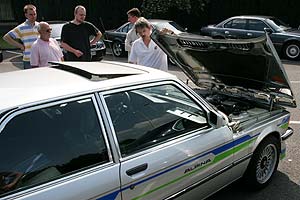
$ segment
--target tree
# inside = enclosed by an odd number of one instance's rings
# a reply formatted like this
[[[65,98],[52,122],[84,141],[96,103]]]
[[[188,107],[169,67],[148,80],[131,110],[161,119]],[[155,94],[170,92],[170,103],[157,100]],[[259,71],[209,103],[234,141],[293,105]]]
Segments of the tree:
[[[157,18],[174,20],[180,24],[190,28],[198,28],[199,24],[199,20],[202,21],[206,18],[207,14],[206,7],[209,4],[210,0],[143,0],[141,7],[142,12],[144,17],[149,18]],[[194,20],[188,20],[192,18]]]

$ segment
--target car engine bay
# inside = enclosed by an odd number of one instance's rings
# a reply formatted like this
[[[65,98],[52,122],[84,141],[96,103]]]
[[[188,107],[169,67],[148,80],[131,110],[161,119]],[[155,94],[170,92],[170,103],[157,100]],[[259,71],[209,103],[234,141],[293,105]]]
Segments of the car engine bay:
[[[225,114],[228,118],[230,124],[235,132],[237,132],[253,124],[254,123],[267,118],[277,113],[282,112],[282,108],[278,107],[271,107],[270,105],[264,104],[249,100],[245,98],[239,97],[233,97],[225,94],[215,93],[209,93],[198,90],[196,92],[202,96],[203,98],[217,109]]]

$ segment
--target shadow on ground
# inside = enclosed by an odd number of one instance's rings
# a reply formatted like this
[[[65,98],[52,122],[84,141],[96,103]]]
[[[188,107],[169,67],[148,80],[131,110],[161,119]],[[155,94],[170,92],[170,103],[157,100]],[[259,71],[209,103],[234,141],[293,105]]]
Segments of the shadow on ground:
[[[238,181],[223,189],[206,200],[222,200],[226,199],[235,200],[254,200],[252,199],[259,200],[300,200],[300,186],[290,180],[287,175],[279,171],[278,171],[273,178],[273,179],[269,186],[268,186],[262,190],[254,192],[249,191],[246,187],[242,182],[243,181]]]
[[[299,61],[285,60],[281,60],[283,64],[294,65],[295,65],[299,66],[300,62]]]

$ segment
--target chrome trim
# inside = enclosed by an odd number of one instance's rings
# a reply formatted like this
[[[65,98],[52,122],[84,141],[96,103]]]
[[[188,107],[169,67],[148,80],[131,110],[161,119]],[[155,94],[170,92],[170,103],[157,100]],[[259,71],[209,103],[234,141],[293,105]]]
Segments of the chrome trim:
[[[112,121],[110,116],[109,113],[108,107],[107,107],[103,93],[99,92],[97,93],[99,100],[100,104],[101,102],[101,106],[100,108],[103,113],[105,113],[106,127],[108,127],[109,131],[108,137],[113,144],[112,148],[114,149],[113,154],[117,154],[115,156],[115,162],[119,161],[121,157],[121,154],[118,141],[116,135]]]
[[[281,135],[281,138],[283,141],[287,139],[291,136],[293,135],[294,131],[291,127],[288,127],[288,128],[285,133]]]
[[[98,121],[100,124],[100,128],[102,132],[103,138],[104,136],[104,141],[107,149],[109,160],[111,163],[113,160],[113,158],[111,149],[109,143],[107,131],[106,132],[105,126],[103,122],[103,119],[101,115],[100,110],[98,103],[96,94],[94,95],[93,95],[92,99],[96,113],[96,114],[98,117]]]

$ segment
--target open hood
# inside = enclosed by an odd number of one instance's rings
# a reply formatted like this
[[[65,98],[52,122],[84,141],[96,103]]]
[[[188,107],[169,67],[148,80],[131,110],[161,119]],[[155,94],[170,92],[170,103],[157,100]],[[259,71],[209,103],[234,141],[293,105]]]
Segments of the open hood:
[[[276,104],[293,107],[297,107],[293,95],[287,75],[273,45],[270,40],[267,34],[262,37],[251,39],[241,39],[237,40],[229,39],[215,39],[198,35],[187,33],[177,35],[173,34],[163,34],[156,30],[154,30],[151,37],[162,49],[183,71],[197,86],[202,87],[219,90],[234,91],[235,95],[242,95],[245,97],[254,98],[270,105]]]

